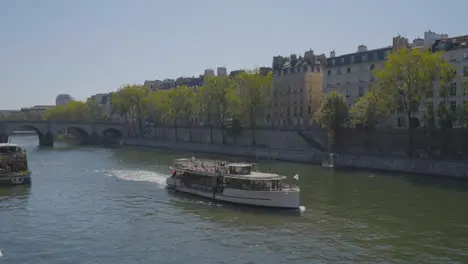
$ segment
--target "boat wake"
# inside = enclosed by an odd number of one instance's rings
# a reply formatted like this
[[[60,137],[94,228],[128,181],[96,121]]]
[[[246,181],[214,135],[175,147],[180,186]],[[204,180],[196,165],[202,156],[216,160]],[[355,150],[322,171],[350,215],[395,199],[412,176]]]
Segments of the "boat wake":
[[[2,251],[1,250],[0,248],[0,257],[4,256],[3,255]]]
[[[166,185],[166,178],[168,177],[161,173],[153,172],[149,171],[131,170],[109,170],[105,172],[109,176],[114,176],[118,178],[123,180],[134,181],[149,182],[156,183],[159,187],[164,188]]]

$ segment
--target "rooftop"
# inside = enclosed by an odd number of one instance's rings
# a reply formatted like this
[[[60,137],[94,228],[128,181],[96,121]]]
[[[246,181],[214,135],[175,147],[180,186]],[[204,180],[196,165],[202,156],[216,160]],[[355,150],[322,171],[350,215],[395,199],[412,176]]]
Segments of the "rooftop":
[[[434,52],[441,51],[445,51],[463,49],[468,49],[468,35],[462,35],[464,36],[460,36],[444,39],[440,39],[435,41],[435,42],[432,46],[432,51]]]
[[[369,50],[355,52],[334,57],[327,58],[327,67],[347,66],[348,65],[361,63],[368,62],[385,60],[388,53],[392,50],[391,46],[386,47]]]

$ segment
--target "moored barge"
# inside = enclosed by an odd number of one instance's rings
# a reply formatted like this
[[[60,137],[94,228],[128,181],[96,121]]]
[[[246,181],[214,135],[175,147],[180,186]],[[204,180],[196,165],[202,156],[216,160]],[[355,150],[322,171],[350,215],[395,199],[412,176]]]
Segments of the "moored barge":
[[[6,186],[27,185],[31,184],[31,173],[28,167],[27,157],[26,150],[15,144],[7,143],[0,143],[0,186]]]

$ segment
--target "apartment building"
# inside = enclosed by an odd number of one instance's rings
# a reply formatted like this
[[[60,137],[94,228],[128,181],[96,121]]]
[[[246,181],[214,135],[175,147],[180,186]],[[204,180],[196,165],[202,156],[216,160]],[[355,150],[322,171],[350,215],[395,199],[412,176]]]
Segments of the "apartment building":
[[[462,106],[464,103],[468,103],[468,35],[439,39],[432,46],[432,51],[436,52],[440,51],[444,52],[444,58],[455,65],[457,73],[455,79],[450,84],[448,91],[446,95],[442,93],[438,82],[436,80],[434,87],[434,91],[432,100],[428,100],[431,107],[437,106],[444,103],[447,103],[451,109],[455,112],[457,108]]]
[[[163,85],[163,81],[159,80],[145,80],[143,85],[147,87],[152,91],[155,91],[161,89],[162,83]]]
[[[111,99],[111,94],[109,93],[98,93],[100,94],[96,94],[89,97],[88,100],[92,100],[95,101],[100,108],[100,116],[103,117],[110,118],[112,119],[117,118],[117,115],[113,114],[112,104]]]
[[[393,38],[393,51],[397,50],[401,48],[413,48],[428,49],[434,52],[443,51],[445,59],[455,64],[457,71],[457,75],[454,80],[450,85],[447,96],[440,93],[440,85],[437,80],[434,82],[433,93],[430,94],[421,105],[415,116],[419,121],[420,125],[424,126],[424,118],[426,107],[436,110],[439,105],[443,103],[447,104],[454,112],[466,99],[464,89],[466,82],[463,70],[466,63],[464,57],[468,48],[464,43],[468,42],[467,36],[462,36],[449,38],[447,34],[439,34],[429,30],[424,33],[424,38],[415,38],[411,44],[408,39],[401,36],[397,36]],[[407,117],[402,114],[397,114],[386,118],[385,125],[390,127],[403,128],[407,126],[408,122]],[[468,68],[465,68],[466,73],[468,76]]]
[[[307,126],[312,124],[312,115],[318,108],[323,94],[322,90],[323,84],[323,71],[326,63],[326,59],[324,54],[318,56],[311,50],[306,52],[303,57],[293,54],[288,57],[277,56],[273,57],[272,68],[274,76],[273,85],[273,100],[270,112],[271,116],[270,125],[284,127],[298,127]]]
[[[73,97],[68,94],[58,94],[56,98],[56,106],[64,105],[70,103],[72,101],[74,101]]]
[[[330,51],[330,56],[327,60],[327,64],[326,75],[324,79],[324,93],[328,93],[332,91],[337,91],[345,95],[350,106],[354,105],[370,88],[375,79],[373,71],[383,68],[390,52],[392,51],[392,46],[376,49],[368,50],[365,45],[360,45],[355,53],[345,54],[346,55],[335,56],[335,51]]]

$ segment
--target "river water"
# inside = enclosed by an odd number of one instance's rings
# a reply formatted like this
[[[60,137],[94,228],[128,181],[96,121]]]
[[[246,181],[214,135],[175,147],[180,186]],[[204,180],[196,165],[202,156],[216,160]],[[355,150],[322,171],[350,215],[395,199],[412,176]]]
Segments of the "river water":
[[[24,146],[28,152],[30,166],[34,174],[32,187],[0,188],[0,264],[83,263],[115,264],[148,263],[192,263],[196,264],[217,263],[468,263],[468,183],[464,182],[412,176],[396,176],[357,172],[335,172],[318,167],[261,160],[262,166],[287,175],[300,174],[301,201],[306,210],[300,214],[211,203],[197,198],[169,193],[163,188],[172,158],[192,156],[188,153],[123,148],[111,149],[88,147],[57,146],[53,148],[38,148],[37,137],[21,136],[13,138],[13,142]]]

